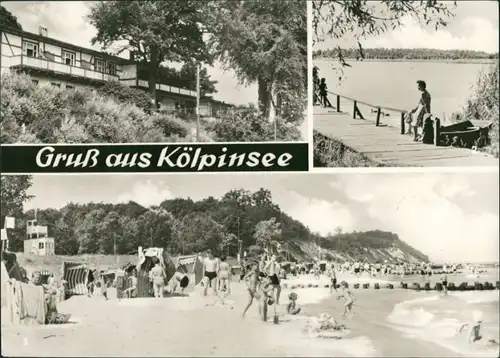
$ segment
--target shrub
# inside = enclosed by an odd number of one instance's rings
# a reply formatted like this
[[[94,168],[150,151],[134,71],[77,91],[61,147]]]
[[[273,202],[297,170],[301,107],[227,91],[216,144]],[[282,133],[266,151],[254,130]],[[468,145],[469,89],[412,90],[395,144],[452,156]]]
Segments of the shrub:
[[[126,97],[143,96],[135,90],[125,92],[121,98],[124,102],[117,102],[115,95],[105,96],[102,89],[96,92],[83,88],[70,91],[48,86],[38,86],[33,84],[29,75],[3,74],[1,85],[1,143],[99,143],[168,142],[191,141],[193,136],[189,125],[174,117],[155,113],[150,115],[135,104],[126,102]],[[106,91],[119,88],[117,83],[107,86]],[[211,140],[207,135],[203,133],[202,140]],[[137,103],[146,100],[134,97]]]
[[[252,108],[239,110],[233,114],[229,114],[225,115],[216,121],[212,128],[214,135],[216,141],[253,142],[274,141],[274,123],[264,116],[256,109]],[[301,139],[300,133],[296,124],[284,122],[279,119],[276,122],[276,140],[281,141],[296,141]]]
[[[489,71],[481,73],[478,78],[472,97],[468,101],[463,111],[463,114],[459,118],[484,120],[492,123],[492,127],[489,133],[490,144],[485,150],[497,157],[499,157],[499,75],[499,64],[497,60],[495,65],[490,67]]]

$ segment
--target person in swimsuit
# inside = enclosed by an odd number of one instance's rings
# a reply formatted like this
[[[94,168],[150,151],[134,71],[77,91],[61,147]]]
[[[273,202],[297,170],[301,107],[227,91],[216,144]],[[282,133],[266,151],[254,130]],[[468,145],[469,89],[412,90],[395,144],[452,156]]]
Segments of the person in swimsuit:
[[[182,272],[178,270],[174,274],[174,275],[171,279],[171,283],[170,294],[174,294],[178,286],[179,286],[181,290],[180,289],[181,294],[182,294],[189,283],[189,279],[186,273]]]
[[[262,278],[261,282],[259,286],[259,297],[260,295],[259,304],[259,311],[261,315],[261,320],[265,322],[267,321],[267,306],[269,305],[278,304],[273,298],[274,287],[271,276],[267,276]]]
[[[203,262],[203,274],[204,296],[206,296],[209,285],[212,289],[215,296],[216,294],[216,283],[218,267],[218,261],[212,254],[211,250],[207,250],[207,256]]]
[[[231,292],[230,282],[231,280],[231,267],[226,261],[226,257],[222,256],[220,259],[218,274],[218,276],[219,290],[225,292],[226,292],[228,296]]]
[[[425,114],[431,114],[431,96],[427,90],[425,81],[419,80],[417,83],[418,90],[422,93],[418,103],[417,107],[411,110],[408,121],[409,125],[409,128],[407,133],[411,135],[413,129],[414,141],[418,141],[421,137],[418,132],[418,128],[423,127],[423,119]]]
[[[319,84],[319,89],[320,101],[323,107],[332,107],[332,105],[329,100],[328,97],[328,89],[325,78],[322,78]]]
[[[331,278],[330,293],[333,294],[334,289],[337,293],[337,279],[334,264],[332,264],[330,268],[330,280]]]
[[[130,283],[130,287],[125,290],[124,291],[125,297],[129,298],[133,298],[137,296],[137,279],[136,274],[137,276],[137,271],[134,269],[130,278],[129,279]]]
[[[295,315],[301,312],[301,308],[296,306],[298,297],[296,293],[295,292],[291,292],[288,297],[289,298],[289,302],[287,306],[287,313],[290,314]]]
[[[267,273],[274,291],[275,291],[275,300],[276,304],[279,304],[279,300],[281,291],[281,286],[280,281],[278,277],[278,274],[280,270],[280,266],[278,262],[276,260],[276,256],[272,255],[270,260],[266,266],[265,270]]]
[[[348,288],[347,282],[343,281],[342,280],[341,285],[340,293],[337,298],[338,299],[339,299],[343,298],[345,302],[344,303],[344,311],[343,316],[345,317],[349,312],[351,315],[351,319],[353,315],[352,308],[355,297],[351,291]]]
[[[154,297],[157,298],[162,298],[165,284],[164,273],[163,269],[160,265],[160,263],[159,259],[155,257],[153,260],[153,262],[155,266],[150,270],[149,275],[150,281],[151,281],[153,285]]]
[[[447,274],[445,271],[444,273],[441,277],[441,282],[443,289],[444,295],[447,295],[447,289],[448,281]]]
[[[263,278],[264,277],[267,275],[266,268],[266,267],[268,263],[267,255],[262,255],[258,265],[259,275],[259,277]]]
[[[360,276],[360,263],[357,261],[356,261],[353,266],[354,268],[354,272],[355,276]]]
[[[260,300],[260,296],[258,292],[258,289],[260,282],[258,264],[254,264],[246,275],[243,280],[247,282],[247,289],[249,296],[249,301],[242,314],[243,318],[252,304],[254,299]]]

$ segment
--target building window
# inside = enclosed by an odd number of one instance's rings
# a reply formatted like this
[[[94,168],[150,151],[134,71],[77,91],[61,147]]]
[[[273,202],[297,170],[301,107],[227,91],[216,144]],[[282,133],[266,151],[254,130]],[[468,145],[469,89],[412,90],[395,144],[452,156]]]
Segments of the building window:
[[[112,62],[108,62],[107,65],[107,73],[111,75],[116,75],[116,64]]]
[[[74,52],[63,50],[62,53],[62,57],[63,63],[67,64],[65,65],[75,66],[75,58],[76,56]]]
[[[75,87],[71,85],[67,85],[64,87],[68,90],[74,90],[75,88]]]
[[[39,249],[44,249],[44,243],[43,242],[39,242]]]
[[[35,79],[32,79],[32,83],[36,85],[40,84],[39,83],[39,81]]]
[[[27,42],[28,41],[23,41],[23,53],[25,56],[32,57],[38,57],[39,48],[37,43]]]
[[[59,88],[61,87],[61,84],[59,83],[51,83],[51,86]]]
[[[95,59],[94,63],[95,69],[95,71],[100,72],[105,72],[105,64],[103,60],[99,59]]]

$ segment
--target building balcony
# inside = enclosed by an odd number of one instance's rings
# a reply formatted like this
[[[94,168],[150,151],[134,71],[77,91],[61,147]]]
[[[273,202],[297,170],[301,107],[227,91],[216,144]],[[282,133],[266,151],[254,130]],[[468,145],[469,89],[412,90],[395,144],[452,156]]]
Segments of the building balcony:
[[[195,91],[189,90],[163,84],[157,84],[156,87],[157,90],[179,95],[191,97],[196,98],[197,94],[197,92]],[[143,88],[148,88],[148,81],[142,80],[138,80],[137,82],[137,86]],[[121,82],[125,82],[127,81],[123,81]]]
[[[35,57],[31,57],[24,55],[10,56],[8,59],[2,57],[2,61],[11,68],[33,69],[38,71],[49,72],[56,74],[84,78],[90,80],[107,82],[108,81],[119,81],[119,76],[96,71],[82,67],[73,66],[53,61],[43,58]]]

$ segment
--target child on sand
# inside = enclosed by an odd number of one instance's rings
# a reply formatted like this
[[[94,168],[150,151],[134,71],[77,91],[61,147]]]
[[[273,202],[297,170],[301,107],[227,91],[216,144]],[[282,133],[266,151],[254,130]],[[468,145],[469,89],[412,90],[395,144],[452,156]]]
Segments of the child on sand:
[[[171,280],[170,286],[170,294],[174,294],[178,286],[180,287],[180,293],[182,294],[189,283],[189,279],[187,275],[183,272],[177,270]]]
[[[350,313],[352,318],[353,315],[352,308],[355,297],[352,292],[348,289],[348,285],[346,281],[342,281],[340,285],[340,292],[337,298],[338,299],[342,298],[345,300],[343,317],[346,317],[347,313]]]
[[[301,308],[297,307],[296,306],[297,299],[298,297],[296,293],[295,292],[291,292],[288,297],[289,298],[289,302],[287,306],[287,312],[290,314],[294,315],[298,314],[301,310]]]

